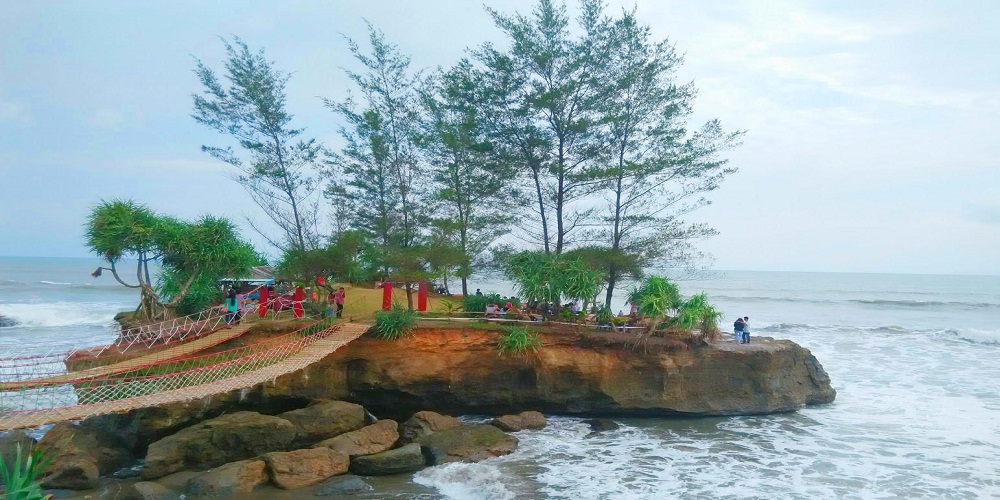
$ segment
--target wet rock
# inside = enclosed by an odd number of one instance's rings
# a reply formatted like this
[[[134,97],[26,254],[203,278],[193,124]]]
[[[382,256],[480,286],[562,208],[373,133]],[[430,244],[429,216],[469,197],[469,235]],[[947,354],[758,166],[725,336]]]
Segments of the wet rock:
[[[365,476],[376,476],[397,474],[416,471],[424,467],[425,463],[425,458],[421,450],[421,446],[415,442],[402,447],[371,455],[358,456],[351,460],[350,469],[354,474]]]
[[[333,478],[323,483],[317,487],[314,493],[315,496],[352,495],[371,491],[372,487],[357,476],[351,475],[347,475]]]
[[[422,437],[437,432],[457,427],[463,424],[457,418],[430,411],[419,411],[400,426],[400,444],[407,444],[413,442]]]
[[[66,422],[57,424],[48,430],[37,446],[51,462],[46,469],[46,476],[42,484],[47,488],[80,489],[89,489],[95,487],[100,476],[112,473],[126,464],[132,457],[116,437],[98,429],[76,425]]]
[[[422,437],[417,441],[420,445],[429,465],[438,465],[451,462],[477,462],[489,458],[509,454],[516,450],[518,439],[505,433],[493,425],[463,425],[458,427],[438,432]]]
[[[334,437],[344,433],[362,428],[365,424],[365,410],[361,405],[340,401],[318,401],[305,408],[283,413],[278,416],[293,423],[296,428],[296,444],[309,444]]]
[[[296,489],[317,484],[330,477],[347,473],[350,461],[348,455],[326,448],[314,448],[285,452],[267,453],[263,458],[267,465],[269,477],[274,485],[283,489]]]
[[[547,424],[544,415],[536,411],[526,411],[515,415],[506,415],[496,418],[491,421],[491,425],[493,425],[504,431],[511,432],[515,432],[527,429],[536,430],[543,429]]]
[[[12,327],[17,325],[17,321],[4,315],[0,315],[0,328],[5,327]]]
[[[132,485],[132,493],[129,497],[135,500],[178,500],[182,497],[178,493],[164,486],[154,482],[138,482]]]
[[[186,495],[193,498],[218,497],[232,497],[242,493],[249,493],[268,480],[265,461],[254,459],[228,463],[208,471],[191,479],[186,483],[185,490]]]
[[[151,444],[148,448],[142,478],[153,479],[185,469],[205,469],[231,462],[254,457],[264,453],[288,449],[296,435],[296,428],[292,423],[282,418],[250,412],[238,412],[202,422]]]
[[[616,430],[620,428],[620,424],[608,419],[600,419],[596,418],[592,419],[588,419],[583,421],[591,427],[591,434],[594,434],[602,432]]]
[[[326,447],[345,454],[351,457],[379,453],[390,449],[399,439],[398,425],[397,421],[385,419],[355,431],[348,432],[316,444],[314,447]]]

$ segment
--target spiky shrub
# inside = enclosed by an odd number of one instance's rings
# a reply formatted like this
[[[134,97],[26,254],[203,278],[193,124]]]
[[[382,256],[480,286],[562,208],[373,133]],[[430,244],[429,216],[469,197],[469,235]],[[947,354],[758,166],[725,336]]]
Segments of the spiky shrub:
[[[500,354],[522,354],[528,351],[537,352],[541,344],[540,338],[536,332],[531,332],[523,327],[513,327],[506,330],[500,334],[498,346]]]
[[[691,332],[696,329],[700,331],[702,336],[708,339],[714,339],[719,332],[717,321],[723,316],[708,301],[707,295],[703,292],[691,297],[679,307],[677,317],[673,320],[672,324],[686,331]]]
[[[467,312],[484,312],[487,305],[491,304],[504,305],[502,297],[496,293],[489,293],[484,295],[468,295],[464,297],[462,307]]]
[[[409,333],[412,329],[416,321],[416,313],[407,309],[398,303],[394,303],[390,311],[377,311],[375,318],[375,323],[371,330],[372,335],[378,338],[386,340],[396,340]]]
[[[445,297],[441,299],[440,305],[438,309],[448,317],[450,317],[457,313],[462,311],[464,307],[463,303],[461,303],[453,299]]]
[[[603,305],[598,309],[597,313],[594,318],[597,324],[601,325],[613,323],[615,317],[609,306]]]
[[[0,498],[7,500],[42,500],[49,497],[42,492],[41,478],[49,462],[39,450],[23,450],[19,442],[15,448],[14,464],[6,464],[2,456],[0,456],[0,474],[5,490],[0,489]]]

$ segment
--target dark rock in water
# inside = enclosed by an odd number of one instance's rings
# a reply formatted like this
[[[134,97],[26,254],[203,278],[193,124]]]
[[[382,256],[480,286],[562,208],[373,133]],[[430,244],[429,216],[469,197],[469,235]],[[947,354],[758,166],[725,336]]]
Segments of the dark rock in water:
[[[594,418],[585,420],[583,422],[589,425],[593,434],[608,431],[616,430],[620,428],[620,424],[611,420]]]
[[[478,462],[488,458],[510,454],[517,448],[518,439],[505,433],[498,428],[491,425],[464,425],[425,436],[418,440],[428,464],[433,465],[439,465],[451,462]]]
[[[47,476],[43,483],[46,488],[87,489],[95,487],[100,476],[113,473],[129,462],[131,456],[123,444],[113,435],[94,428],[65,423],[55,424],[36,445],[52,461],[46,470]]]
[[[7,317],[3,315],[0,315],[0,327],[12,327],[17,325],[17,321],[11,318]]]
[[[351,475],[346,475],[331,479],[319,485],[314,492],[315,496],[350,495],[372,491],[372,487],[357,476]]]
[[[132,494],[128,497],[137,500],[178,500],[182,498],[180,494],[162,485],[152,482],[138,482],[132,485]]]
[[[263,460],[252,459],[229,463],[213,469],[188,480],[185,487],[185,493],[192,498],[215,497],[232,497],[245,493],[250,493],[253,489],[267,481],[266,465]]]
[[[457,427],[462,424],[457,418],[430,411],[419,411],[401,425],[399,430],[400,436],[399,444],[407,444],[413,442],[422,437],[437,432]]]
[[[289,421],[296,426],[296,444],[310,444],[337,436],[341,434],[359,429],[365,426],[365,410],[361,405],[340,401],[318,401],[305,408],[280,414],[279,417]]]
[[[527,429],[538,430],[545,428],[547,424],[544,415],[536,411],[527,411],[514,415],[506,415],[493,419],[490,423],[495,426],[504,431],[511,432],[515,432]]]
[[[403,447],[375,454],[356,457],[351,461],[350,470],[355,474],[366,476],[373,476],[390,475],[416,471],[424,467],[425,463],[425,458],[421,451],[421,446],[414,442]]]
[[[254,457],[260,454],[288,449],[295,437],[296,429],[292,423],[282,418],[250,412],[238,412],[202,422],[151,444],[146,455],[142,478],[154,479],[188,468],[203,469],[217,466],[230,462]]]

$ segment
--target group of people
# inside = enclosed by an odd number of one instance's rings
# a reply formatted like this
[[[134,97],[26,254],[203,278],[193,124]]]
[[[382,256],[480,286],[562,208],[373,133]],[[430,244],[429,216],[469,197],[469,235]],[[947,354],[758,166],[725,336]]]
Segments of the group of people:
[[[738,317],[734,324],[734,340],[742,344],[750,344],[750,337],[749,318],[745,316],[741,318]]]
[[[499,304],[492,303],[485,306],[485,315],[487,318],[492,317],[500,317],[501,315],[505,315],[510,312],[517,314],[517,311],[512,301],[506,297],[502,299],[507,301],[502,308]]]

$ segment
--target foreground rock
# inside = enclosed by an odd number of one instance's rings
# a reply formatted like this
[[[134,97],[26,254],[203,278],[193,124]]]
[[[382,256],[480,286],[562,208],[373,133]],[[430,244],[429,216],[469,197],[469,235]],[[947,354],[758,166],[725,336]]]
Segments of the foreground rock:
[[[354,474],[365,476],[373,476],[390,475],[417,471],[424,467],[425,459],[419,444],[412,443],[402,447],[376,454],[357,457],[351,460],[350,469]]]
[[[630,347],[635,338],[619,333],[543,333],[539,352],[523,357],[496,355],[496,332],[461,328],[422,328],[392,343],[362,336],[303,371],[280,377],[262,389],[264,398],[316,397],[332,399],[349,398],[376,414],[397,417],[426,408],[453,414],[506,414],[533,408],[549,413],[616,416],[693,416],[755,414],[793,411],[804,406],[832,402],[836,394],[825,371],[810,351],[790,341],[756,337],[751,345],[727,343],[692,345],[655,338],[646,351]]]
[[[268,480],[265,461],[254,459],[228,463],[204,473],[189,480],[185,487],[185,494],[193,498],[202,497],[230,497],[245,493],[249,493]]]
[[[274,485],[283,489],[295,489],[317,484],[330,477],[347,473],[350,461],[348,455],[326,448],[315,448],[284,452],[267,453],[263,458],[267,465],[269,477]]]
[[[162,485],[152,482],[138,482],[132,485],[132,491],[130,497],[135,500],[178,500],[182,497],[177,493]]]
[[[452,462],[477,462],[493,457],[509,454],[516,450],[518,439],[505,433],[493,425],[462,425],[462,426],[438,432],[422,437],[417,441],[420,445],[429,465],[439,465]]]
[[[31,452],[36,442],[36,440],[23,431],[19,430],[13,430],[0,435],[0,460],[2,460],[7,464],[12,464],[17,454],[18,445],[20,445],[22,456]]]
[[[386,419],[367,426],[318,443],[313,447],[326,447],[353,457],[378,453],[388,450],[399,440],[398,423],[393,420]]]
[[[250,412],[238,412],[202,422],[151,444],[148,448],[142,478],[153,479],[185,469],[205,469],[231,462],[254,457],[269,452],[286,450],[296,437],[296,426],[282,418]]]
[[[611,420],[605,419],[598,419],[590,419],[584,420],[584,423],[588,424],[591,430],[591,435],[603,432],[616,430],[620,428],[620,424]]]
[[[413,442],[422,437],[437,432],[457,427],[461,425],[461,421],[454,417],[444,415],[431,411],[419,411],[413,415],[410,419],[403,423],[400,429],[400,444],[407,444]]]
[[[371,491],[372,487],[357,476],[351,475],[347,475],[330,479],[317,487],[314,493],[315,496],[351,495]]]
[[[48,488],[82,490],[96,487],[99,477],[111,473],[125,465],[132,458],[124,446],[108,433],[95,429],[63,422],[55,425],[47,431],[42,440],[36,446],[52,461],[47,468],[43,485]]]
[[[289,421],[295,425],[296,431],[296,444],[309,444],[362,428],[365,424],[365,410],[361,405],[340,401],[318,401],[305,408],[280,414],[279,417]]]
[[[490,424],[504,431],[511,432],[515,432],[527,429],[538,430],[545,428],[547,424],[544,415],[536,411],[527,411],[514,415],[506,415],[493,419]]]

